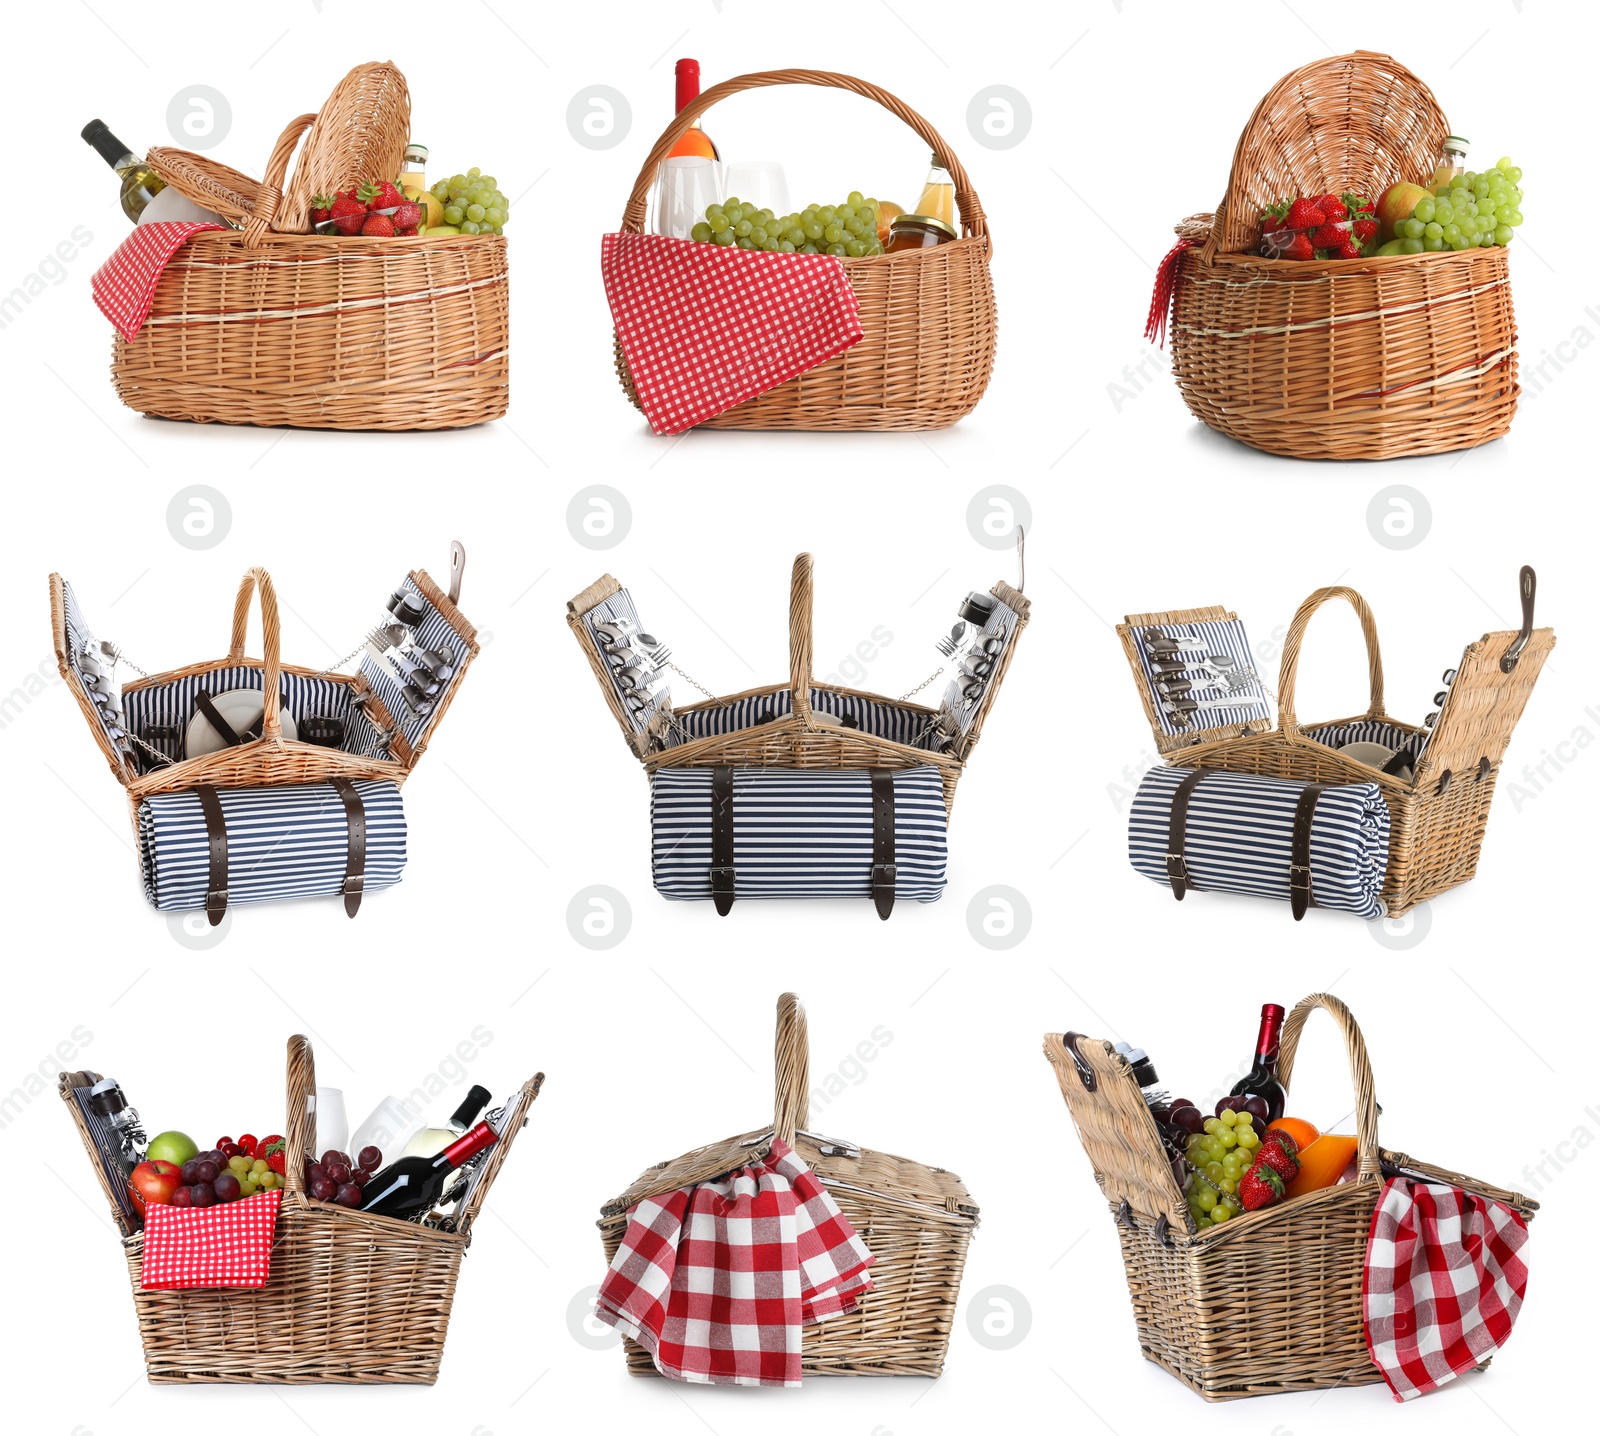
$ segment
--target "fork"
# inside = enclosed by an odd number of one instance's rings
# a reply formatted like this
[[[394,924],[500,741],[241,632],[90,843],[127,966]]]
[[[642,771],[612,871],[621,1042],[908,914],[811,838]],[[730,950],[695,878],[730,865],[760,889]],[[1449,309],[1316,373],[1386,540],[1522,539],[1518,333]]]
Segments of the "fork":
[[[949,634],[936,640],[936,649],[944,658],[951,658],[957,655],[965,645],[969,626],[965,620],[958,620],[951,628]]]

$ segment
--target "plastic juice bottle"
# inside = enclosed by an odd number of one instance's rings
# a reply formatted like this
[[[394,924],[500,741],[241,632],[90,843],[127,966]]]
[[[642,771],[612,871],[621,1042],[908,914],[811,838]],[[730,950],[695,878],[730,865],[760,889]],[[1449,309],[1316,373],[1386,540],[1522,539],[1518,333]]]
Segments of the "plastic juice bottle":
[[[925,182],[923,192],[913,212],[939,220],[953,228],[957,226],[953,179],[939,160],[936,154],[931,159],[931,167]]]
[[[428,189],[425,174],[428,152],[425,146],[412,142],[406,148],[397,184],[406,197],[422,206],[424,210],[422,225],[426,228],[443,222],[443,205]]]

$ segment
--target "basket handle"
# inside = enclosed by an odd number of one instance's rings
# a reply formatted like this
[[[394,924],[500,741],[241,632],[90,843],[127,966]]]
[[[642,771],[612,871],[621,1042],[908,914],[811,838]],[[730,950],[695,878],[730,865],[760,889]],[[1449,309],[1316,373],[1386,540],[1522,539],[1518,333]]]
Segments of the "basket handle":
[[[775,1099],[774,1136],[793,1148],[797,1131],[806,1128],[809,1115],[809,1046],[808,1027],[803,1005],[793,992],[785,992],[778,999],[775,1044]]]
[[[643,234],[649,190],[671,150],[700,116],[719,101],[746,90],[781,85],[812,85],[849,91],[879,104],[914,130],[952,176],[964,235],[987,238],[987,221],[981,205],[958,158],[928,121],[887,91],[867,81],[835,72],[794,69],[740,75],[710,88],[680,110],[661,135],[642,166],[623,214],[622,231]]]
[[[1282,116],[1305,110],[1304,90],[1321,87],[1342,95],[1379,79],[1367,108],[1395,168],[1395,177],[1429,173],[1449,126],[1435,96],[1422,80],[1390,56],[1376,52],[1361,51],[1319,60],[1286,74],[1262,98],[1242,131],[1231,164],[1228,188],[1201,251],[1201,262],[1210,267],[1218,253],[1245,253],[1256,247],[1261,207],[1280,193],[1251,195],[1248,186],[1289,179],[1280,162]],[[1314,151],[1302,157],[1302,171],[1321,170]],[[1396,116],[1410,117],[1397,123]]]
[[[792,570],[789,626],[791,677],[791,704],[794,714],[807,726],[812,726],[813,718],[809,697],[813,668],[813,620],[814,560],[810,553],[801,553],[795,557]]]
[[[511,1145],[528,1120],[528,1109],[537,1098],[544,1082],[544,1074],[540,1071],[522,1085],[520,1095],[521,1099],[517,1118],[489,1151],[482,1174],[467,1201],[463,1203],[455,1218],[455,1229],[464,1235],[468,1232],[502,1166],[507,1159]]]
[[[280,135],[269,158],[260,196],[244,228],[244,244],[247,249],[258,248],[268,232],[282,202],[289,162],[301,138],[317,118],[315,114],[303,114],[290,122]]]
[[[264,568],[254,566],[245,573],[236,597],[229,660],[236,664],[244,660],[252,593],[259,589],[263,634],[263,741],[281,742],[280,689],[280,655],[281,623],[272,580]]]
[[[1383,673],[1379,640],[1372,611],[1360,594],[1348,587],[1336,586],[1317,590],[1305,600],[1295,614],[1286,638],[1280,669],[1278,700],[1279,706],[1279,732],[1288,733],[1299,729],[1294,704],[1300,648],[1310,619],[1323,604],[1332,598],[1343,598],[1354,608],[1361,623],[1368,659],[1370,698],[1366,717],[1375,719],[1384,717]]]
[[[312,1152],[314,1115],[309,1108],[316,1089],[313,1051],[307,1038],[297,1034],[290,1037],[287,1042],[285,1191],[290,1201],[305,1202],[304,1168],[307,1156],[316,1157]]]
[[[1280,1044],[1278,1075],[1283,1086],[1288,1089],[1301,1034],[1309,1014],[1318,1007],[1327,1011],[1340,1028],[1344,1036],[1355,1094],[1357,1126],[1358,1180],[1375,1180],[1381,1175],[1377,1133],[1378,1116],[1373,1077],[1364,1040],[1354,1017],[1341,999],[1319,992],[1307,997],[1297,1004],[1286,1020]]]

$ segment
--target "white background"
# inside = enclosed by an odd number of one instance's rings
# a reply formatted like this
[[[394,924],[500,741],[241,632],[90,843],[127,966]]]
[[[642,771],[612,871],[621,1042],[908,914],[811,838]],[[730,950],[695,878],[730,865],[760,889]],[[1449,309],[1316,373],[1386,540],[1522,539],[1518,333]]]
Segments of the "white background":
[[[458,1434],[542,1430],[957,1432],[1005,1416],[1038,1427],[1334,1432],[1365,1421],[1414,1431],[1535,1431],[1573,1408],[1591,1355],[1595,1138],[1590,900],[1600,695],[1593,682],[1593,428],[1600,304],[1588,240],[1557,220],[1557,189],[1588,171],[1590,11],[1538,1],[1422,7],[938,4],[784,7],[740,1],[593,6],[284,4],[253,9],[97,4],[22,19],[4,101],[15,194],[1,244],[0,293],[44,271],[40,291],[0,333],[9,440],[1,692],[23,691],[1,727],[8,963],[0,1089],[25,1094],[3,1129],[9,1407],[30,1433],[419,1428]],[[1321,989],[1352,1005],[1374,1058],[1386,1145],[1540,1196],[1526,1314],[1495,1367],[1400,1411],[1381,1386],[1212,1408],[1139,1356],[1112,1228],[1038,1043],[1070,1027],[1147,1045],[1166,1081],[1201,1101],[1246,1058],[1259,1004]],[[675,57],[697,54],[709,82],[746,70],[805,65],[865,75],[919,108],[962,154],[992,221],[1001,346],[989,396],[958,428],[925,436],[652,435],[616,389],[596,253],[669,109]],[[406,72],[434,176],[479,163],[513,196],[514,391],[507,421],[457,434],[353,435],[162,425],[119,407],[106,375],[111,333],[89,300],[90,275],[126,233],[110,174],[76,134],[96,114],[133,145],[169,144],[168,99],[202,83],[228,97],[233,126],[213,154],[257,175],[277,133],[358,61],[392,57]],[[1512,266],[1528,390],[1510,438],[1479,451],[1382,466],[1287,463],[1238,447],[1195,424],[1155,365],[1139,331],[1172,222],[1221,198],[1237,133],[1263,91],[1300,63],[1361,47],[1389,51],[1428,80],[1480,165],[1510,151],[1529,192]],[[147,1387],[119,1251],[85,1155],[54,1095],[55,1053],[120,1078],[150,1125],[215,1136],[281,1128],[283,1039],[303,1030],[352,1111],[423,1081],[479,1023],[493,1040],[447,1080],[507,1090],[538,1068],[549,1078],[466,1259],[441,1380],[434,1389]],[[1539,569],[1539,618],[1561,637],[1509,752],[1477,881],[1428,905],[1426,934],[1221,897],[1173,901],[1126,865],[1124,795],[1154,751],[1111,626],[1126,613],[1219,602],[1237,610],[1268,658],[1301,597],[1326,582],[1354,585],[1377,611],[1392,710],[1415,722],[1465,642],[1516,622],[1516,570]],[[892,633],[853,682],[894,697],[926,678],[959,596],[1017,571],[968,532],[968,503],[994,482],[1021,490],[1033,511],[1026,584],[1036,615],[955,804],[947,894],[879,925],[867,904],[669,906],[648,885],[646,789],[562,620],[564,601],[606,570],[622,578],[685,669],[718,693],[784,679],[788,563],[802,547],[817,554],[817,671],[828,675],[880,624]],[[220,946],[197,952],[143,903],[123,798],[52,668],[44,577],[67,574],[92,625],[152,672],[223,654],[238,574],[266,564],[285,604],[285,659],[319,667],[353,648],[406,568],[444,570],[451,537],[470,552],[461,605],[486,634],[485,652],[405,794],[412,838],[406,881],[347,922],[334,901],[238,909]],[[961,1172],[984,1211],[942,1380],[814,1381],[797,1393],[709,1391],[627,1379],[620,1355],[574,1339],[568,1308],[603,1272],[594,1216],[645,1165],[766,1120],[773,1000],[788,987],[808,1000],[818,1083],[881,1023],[893,1038],[813,1125]],[[741,97],[706,119],[727,155],[782,159],[798,204],[860,188],[911,204],[926,163],[922,145],[890,116],[853,97],[796,89]],[[1330,610],[1307,641],[1299,713],[1333,719],[1366,705],[1354,617]],[[1348,1126],[1349,1088],[1330,1024],[1315,1023],[1291,1107],[1324,1126]],[[168,534],[168,501],[197,481],[222,490],[233,512],[225,540],[197,553]],[[632,129],[614,148],[586,150],[567,131],[568,102],[598,83],[628,97]],[[998,83],[1028,97],[1033,128],[1012,149],[986,149],[967,129],[968,101]],[[624,942],[593,952],[569,935],[568,902],[593,883],[620,891],[632,913]],[[1419,489],[1432,510],[1426,538],[1395,552],[1368,532],[1368,503],[1392,483]],[[969,935],[968,906],[995,883],[1024,894],[1033,917],[1021,944],[995,952]],[[600,553],[568,532],[568,501],[595,482],[627,496],[632,528]],[[995,1351],[968,1328],[998,1286],[1026,1299],[1026,1337]],[[1534,392],[1526,367],[1549,351],[1569,360]],[[93,237],[63,266],[46,259],[80,223]]]

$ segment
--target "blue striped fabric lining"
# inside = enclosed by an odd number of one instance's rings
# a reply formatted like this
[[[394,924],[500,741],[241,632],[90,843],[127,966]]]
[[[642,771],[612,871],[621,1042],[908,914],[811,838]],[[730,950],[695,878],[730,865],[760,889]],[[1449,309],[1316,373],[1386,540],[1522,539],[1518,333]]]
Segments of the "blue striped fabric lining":
[[[1349,723],[1329,725],[1303,730],[1305,736],[1336,749],[1353,742],[1376,742],[1397,751],[1408,743],[1413,735],[1383,720],[1361,719]],[[1420,746],[1414,756],[1418,763],[1432,735],[1425,730]]]
[[[1143,641],[1143,626],[1133,632],[1143,678],[1156,713],[1160,732],[1167,736],[1191,735],[1196,731],[1235,727],[1271,717],[1271,706],[1231,708],[1191,714],[1188,726],[1177,721],[1182,715],[1172,715],[1165,710],[1150,656]],[[1207,653],[1232,655],[1240,671],[1255,672],[1255,663],[1242,620],[1153,624],[1171,637],[1193,637],[1205,641]],[[1269,698],[1259,678],[1253,678],[1240,692],[1256,697]],[[1224,694],[1208,692],[1192,696],[1203,699],[1219,698]]]
[[[83,684],[78,665],[79,657],[93,638],[92,630],[85,623],[70,583],[63,581],[63,611],[70,662],[73,678],[87,699],[90,691]],[[99,709],[95,707],[96,721],[114,750],[120,746],[110,738],[108,726]],[[125,717],[127,706],[124,700]]]
[[[958,674],[947,683],[941,704],[941,711],[954,715],[954,726],[959,736],[964,736],[972,726],[988,691],[987,685],[974,697],[968,700],[962,693],[963,678]],[[996,669],[1004,658],[1006,648],[1014,638],[1019,620],[1015,611],[996,598],[995,608],[984,626],[981,636],[987,638],[1002,635],[1005,640],[1001,650],[992,660]],[[917,745],[924,747],[938,747],[942,745],[930,739]]]
[[[228,829],[228,904],[337,894],[342,890],[347,859],[348,829],[343,800],[330,783],[217,791]],[[147,898],[161,911],[200,909],[205,905],[209,873],[209,848],[203,812],[195,792],[154,794],[140,802],[138,817],[139,851]],[[406,828],[400,790],[388,780],[353,780],[366,813],[366,893],[399,883],[406,862]]]
[[[854,717],[863,733],[923,749],[937,749],[937,739],[929,730],[933,720],[930,714],[871,699],[814,688],[808,691],[813,709],[841,717]],[[680,741],[737,732],[753,725],[763,716],[784,717],[792,711],[791,690],[784,688],[774,693],[740,699],[722,706],[710,706],[673,715]]]
[[[1191,879],[1198,889],[1288,900],[1292,826],[1299,795],[1308,784],[1288,779],[1214,771],[1195,787],[1189,801],[1184,852]],[[1389,850],[1390,816],[1376,782],[1330,786],[1319,796],[1313,820],[1310,849],[1314,897],[1319,906],[1372,919],[1384,914],[1381,897]],[[1169,849],[1169,821],[1174,792],[1192,769],[1156,766],[1143,775],[1129,818],[1129,858],[1136,871],[1165,886],[1169,881],[1165,859]]]
[[[864,770],[804,770],[739,767],[734,774],[735,892],[738,900],[773,898],[866,898],[871,896],[872,834],[870,775]],[[710,899],[712,768],[668,768],[652,775],[652,865],[655,888],[669,899]],[[947,817],[939,772],[931,766],[894,772],[897,899],[927,902],[938,899],[945,885]]]
[[[627,721],[635,733],[645,733],[654,714],[661,708],[671,709],[670,685],[663,688],[659,697],[637,713],[630,709],[626,700],[626,691],[618,681],[606,657],[605,648],[593,626],[596,622],[626,620],[637,630],[643,627],[628,589],[620,590],[581,616],[590,641],[594,646],[602,671],[606,672]],[[669,738],[669,747],[678,740]]]
[[[424,618],[415,630],[414,647],[441,650],[453,657],[454,672],[450,680],[442,685],[428,717],[416,718],[401,696],[401,683],[388,663],[380,663],[363,650],[359,670],[395,721],[414,751],[419,748],[424,736],[436,720],[453,687],[461,680],[463,667],[469,655],[466,643],[411,579],[407,577],[399,587],[417,596],[425,609]]]

